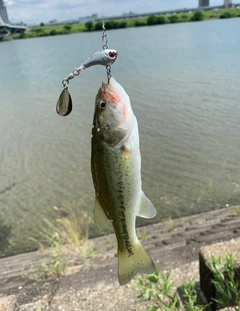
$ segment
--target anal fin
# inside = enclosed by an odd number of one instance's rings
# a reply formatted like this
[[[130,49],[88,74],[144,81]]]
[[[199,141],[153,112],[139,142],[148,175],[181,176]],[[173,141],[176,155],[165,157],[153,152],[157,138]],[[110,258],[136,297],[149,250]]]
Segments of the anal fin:
[[[151,202],[145,195],[142,191],[142,195],[140,204],[139,211],[137,215],[138,216],[144,218],[151,218],[155,217],[156,213],[156,209],[155,208]]]

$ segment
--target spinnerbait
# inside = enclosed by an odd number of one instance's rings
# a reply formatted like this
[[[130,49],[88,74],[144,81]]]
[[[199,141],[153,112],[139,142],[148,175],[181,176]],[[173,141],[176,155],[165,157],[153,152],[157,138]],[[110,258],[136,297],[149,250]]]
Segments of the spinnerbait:
[[[61,116],[66,116],[71,113],[72,109],[72,100],[70,94],[68,90],[69,80],[70,80],[77,76],[83,71],[87,68],[96,65],[101,65],[106,66],[108,81],[111,76],[111,66],[115,61],[117,57],[117,51],[112,49],[108,49],[107,42],[107,35],[105,27],[103,22],[103,32],[102,36],[103,46],[101,51],[97,51],[92,55],[84,62],[77,68],[76,68],[69,74],[67,78],[62,81],[63,86],[63,90],[60,95],[57,103],[56,108],[57,113]]]

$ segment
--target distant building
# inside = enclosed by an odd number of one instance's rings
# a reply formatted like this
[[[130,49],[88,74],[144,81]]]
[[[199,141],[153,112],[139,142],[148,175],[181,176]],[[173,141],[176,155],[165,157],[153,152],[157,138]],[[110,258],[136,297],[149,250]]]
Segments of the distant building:
[[[199,7],[205,7],[209,6],[209,0],[199,0]]]
[[[232,0],[224,0],[224,7],[226,8],[230,8],[235,6],[232,4]]]
[[[98,14],[93,14],[90,16],[80,17],[79,19],[79,23],[83,24],[87,22],[91,22],[89,21],[94,22],[97,18],[98,20]]]
[[[127,13],[125,13],[121,14],[125,17],[129,17],[128,16],[130,17],[134,15],[135,15],[135,13],[131,11]]]
[[[9,22],[8,16],[6,8],[4,4],[4,1],[2,0],[0,0],[0,16],[4,23],[8,24]]]
[[[60,22],[56,19],[52,19],[54,20],[50,20],[49,23],[50,24],[54,24],[54,25],[59,23]]]

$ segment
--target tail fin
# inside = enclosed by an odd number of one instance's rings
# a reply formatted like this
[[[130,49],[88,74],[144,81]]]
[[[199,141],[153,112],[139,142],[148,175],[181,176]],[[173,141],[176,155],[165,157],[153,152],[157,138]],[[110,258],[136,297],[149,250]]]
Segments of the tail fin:
[[[118,249],[118,276],[120,285],[124,285],[128,283],[138,272],[141,273],[150,274],[155,272],[156,268],[154,263],[150,256],[149,256],[140,242],[138,242],[132,249],[132,254],[131,254],[126,250],[122,250]]]

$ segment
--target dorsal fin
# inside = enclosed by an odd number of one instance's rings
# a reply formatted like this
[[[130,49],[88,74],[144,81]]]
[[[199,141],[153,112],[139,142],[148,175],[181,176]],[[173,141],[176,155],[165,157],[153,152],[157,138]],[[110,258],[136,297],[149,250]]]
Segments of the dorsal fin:
[[[142,191],[142,195],[140,204],[139,211],[137,215],[138,216],[144,218],[152,218],[156,215],[156,211],[155,208],[151,202],[145,195]]]
[[[97,227],[102,231],[107,227],[109,220],[106,215],[97,197],[96,196],[95,204],[95,208],[94,212],[95,220]]]

